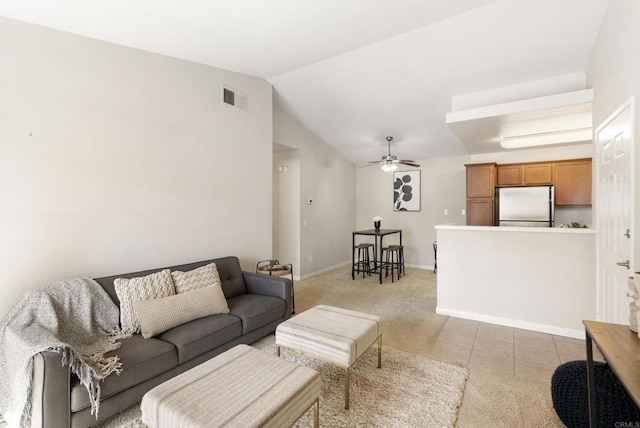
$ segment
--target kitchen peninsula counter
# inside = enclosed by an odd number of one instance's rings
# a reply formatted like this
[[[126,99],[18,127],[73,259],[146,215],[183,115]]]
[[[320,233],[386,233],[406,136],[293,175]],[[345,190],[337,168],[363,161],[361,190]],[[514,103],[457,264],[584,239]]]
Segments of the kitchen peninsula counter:
[[[447,315],[571,337],[584,338],[582,319],[595,319],[596,275],[595,240],[596,234],[594,229],[563,228],[512,227],[437,225],[436,229],[438,246],[437,313]]]
[[[588,228],[572,228],[550,227],[524,227],[502,226],[476,226],[454,225],[443,225],[436,225],[435,230],[465,230],[478,231],[499,232],[514,233],[512,232],[535,233],[567,233],[588,234],[595,235],[595,230]]]

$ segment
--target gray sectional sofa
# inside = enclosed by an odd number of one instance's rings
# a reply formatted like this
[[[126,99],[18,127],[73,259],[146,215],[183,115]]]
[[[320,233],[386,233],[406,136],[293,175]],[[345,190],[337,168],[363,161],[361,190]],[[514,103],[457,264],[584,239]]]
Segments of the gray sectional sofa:
[[[108,376],[102,384],[102,394],[98,420],[102,420],[138,402],[147,391],[165,381],[239,344],[249,344],[275,331],[278,324],[290,317],[292,306],[291,280],[242,271],[238,259],[233,256],[177,266],[169,267],[170,270],[189,271],[213,262],[216,264],[230,311],[230,314],[218,314],[194,320],[171,329],[152,338],[145,339],[139,334],[121,341],[122,347],[112,353],[119,356],[123,365],[121,374]],[[62,366],[60,353],[42,352],[34,360],[32,426],[49,428],[68,427],[87,427],[97,423],[95,416],[91,415],[89,398],[86,390],[71,373],[68,366]],[[119,308],[119,303],[113,283],[115,278],[129,278],[143,276],[167,268],[163,268],[95,279],[107,292]]]

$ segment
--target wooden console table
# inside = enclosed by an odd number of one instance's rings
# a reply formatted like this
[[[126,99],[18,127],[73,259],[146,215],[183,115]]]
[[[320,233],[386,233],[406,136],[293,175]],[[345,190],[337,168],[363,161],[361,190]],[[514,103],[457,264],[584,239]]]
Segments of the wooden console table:
[[[595,343],[609,365],[636,404],[640,407],[640,339],[637,334],[630,330],[629,326],[623,325],[584,320],[586,335],[587,369],[589,412],[589,427],[596,427],[595,384],[593,365],[593,352],[592,343]]]

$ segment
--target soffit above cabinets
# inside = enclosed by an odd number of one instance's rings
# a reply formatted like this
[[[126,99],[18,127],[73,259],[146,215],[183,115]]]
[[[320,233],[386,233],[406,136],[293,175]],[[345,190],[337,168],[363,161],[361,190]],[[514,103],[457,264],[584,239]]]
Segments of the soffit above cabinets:
[[[451,112],[446,115],[446,123],[470,154],[490,153],[517,149],[506,149],[501,146],[501,139],[506,138],[533,136],[558,133],[570,130],[583,130],[587,128],[592,128],[592,109],[593,89],[587,89],[570,92],[458,111]],[[563,144],[574,144],[586,141],[568,141]]]

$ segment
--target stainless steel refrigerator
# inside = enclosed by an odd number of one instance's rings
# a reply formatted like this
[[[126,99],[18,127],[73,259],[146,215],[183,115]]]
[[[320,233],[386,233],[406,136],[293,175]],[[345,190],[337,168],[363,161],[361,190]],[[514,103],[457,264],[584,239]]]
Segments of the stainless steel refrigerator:
[[[497,225],[502,226],[554,227],[554,190],[553,186],[527,186],[525,187],[505,187],[496,189],[496,211]]]

